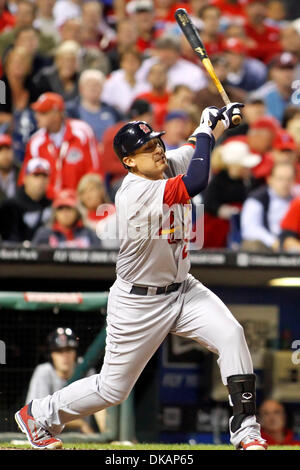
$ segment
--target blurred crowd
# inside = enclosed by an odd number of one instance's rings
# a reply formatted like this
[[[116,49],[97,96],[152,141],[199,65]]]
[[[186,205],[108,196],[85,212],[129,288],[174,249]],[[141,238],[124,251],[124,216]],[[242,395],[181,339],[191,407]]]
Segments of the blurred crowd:
[[[242,125],[226,132],[216,144],[212,155],[210,180],[207,189],[193,200],[194,207],[204,202],[204,248],[223,248],[265,252],[289,251],[300,252],[300,7],[298,0],[187,0],[179,3],[174,0],[0,0],[0,237],[3,242],[29,242],[36,245],[117,248],[114,197],[127,172],[114,153],[112,143],[115,134],[127,120],[145,120],[158,130],[165,129],[164,141],[168,151],[183,145],[198,125],[202,110],[207,106],[224,106],[221,97],[179,29],[174,17],[175,9],[185,7],[199,31],[217,74],[231,100],[245,103]]]

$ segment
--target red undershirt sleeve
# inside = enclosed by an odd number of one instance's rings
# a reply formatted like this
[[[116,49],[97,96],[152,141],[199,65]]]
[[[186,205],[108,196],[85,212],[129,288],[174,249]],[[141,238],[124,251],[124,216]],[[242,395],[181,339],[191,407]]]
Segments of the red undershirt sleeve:
[[[181,174],[167,180],[165,187],[164,196],[163,202],[169,206],[171,206],[174,204],[184,204],[186,203],[191,199],[188,193],[185,185],[182,180],[183,174]]]

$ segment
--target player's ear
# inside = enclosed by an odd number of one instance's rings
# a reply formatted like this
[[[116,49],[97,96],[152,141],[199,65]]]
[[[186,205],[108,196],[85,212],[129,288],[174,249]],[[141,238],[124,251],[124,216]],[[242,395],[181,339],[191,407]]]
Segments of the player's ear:
[[[132,168],[136,167],[136,163],[134,158],[131,156],[127,156],[123,158],[123,163],[128,167]]]

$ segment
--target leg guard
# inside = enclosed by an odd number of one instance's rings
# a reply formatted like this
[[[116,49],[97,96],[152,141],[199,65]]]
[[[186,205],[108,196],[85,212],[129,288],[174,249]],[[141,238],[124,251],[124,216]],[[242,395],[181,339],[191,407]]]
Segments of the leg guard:
[[[229,400],[230,404],[233,408],[233,418],[231,422],[231,430],[234,434],[240,427],[245,417],[257,414],[256,413],[256,403],[255,380],[255,374],[243,374],[241,375],[232,375],[227,378],[227,384],[229,395]]]

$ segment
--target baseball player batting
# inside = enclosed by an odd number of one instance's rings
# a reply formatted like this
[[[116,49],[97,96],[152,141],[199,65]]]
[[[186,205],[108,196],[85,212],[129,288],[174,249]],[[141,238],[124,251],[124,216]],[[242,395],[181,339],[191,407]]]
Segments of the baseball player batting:
[[[223,383],[227,386],[232,413],[229,423],[231,441],[237,450],[264,450],[267,446],[260,434],[260,426],[256,420],[256,404],[255,379],[252,362],[242,327],[218,297],[189,273],[190,265],[187,241],[180,231],[191,199],[206,187],[209,175],[210,155],[215,141],[224,130],[233,126],[232,117],[240,113],[241,103],[232,103],[223,108],[209,107],[202,112],[200,123],[189,140],[188,145],[166,152],[162,138],[163,132],[155,132],[148,123],[141,121],[129,122],[119,130],[114,139],[114,150],[128,171],[116,196],[116,206],[120,238],[120,248],[116,268],[116,279],[110,290],[107,309],[107,336],[104,362],[100,373],[81,379],[58,391],[41,399],[35,399],[16,413],[16,421],[33,447],[53,449],[63,446],[57,436],[69,421],[89,415],[108,407],[119,404],[126,399],[147,363],[169,333],[197,341],[211,351],[219,355],[218,362]]]

